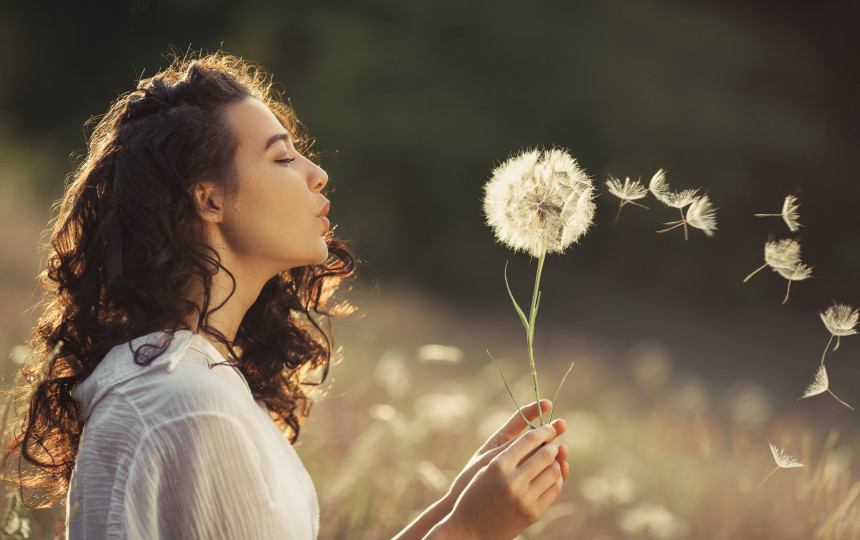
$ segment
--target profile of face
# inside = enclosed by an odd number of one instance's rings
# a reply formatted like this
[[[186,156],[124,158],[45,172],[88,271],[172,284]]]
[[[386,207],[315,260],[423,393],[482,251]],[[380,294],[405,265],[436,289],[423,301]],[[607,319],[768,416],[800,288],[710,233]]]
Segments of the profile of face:
[[[237,148],[234,158],[236,174],[235,188],[227,193],[216,194],[205,203],[213,212],[203,212],[203,219],[213,225],[217,233],[209,240],[222,245],[212,245],[236,267],[263,272],[270,276],[291,268],[322,263],[329,255],[324,236],[330,226],[326,217],[330,204],[321,192],[328,179],[323,170],[296,150],[289,135],[277,117],[264,103],[252,97],[228,106],[225,116],[237,141]]]

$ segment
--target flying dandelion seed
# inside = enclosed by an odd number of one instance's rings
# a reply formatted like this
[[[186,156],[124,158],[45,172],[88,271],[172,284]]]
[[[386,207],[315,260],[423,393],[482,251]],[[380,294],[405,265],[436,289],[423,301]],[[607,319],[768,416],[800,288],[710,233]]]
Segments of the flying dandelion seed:
[[[801,281],[812,277],[812,269],[813,268],[801,263],[797,263],[792,269],[780,267],[774,268],[779,275],[788,280],[787,292],[782,304],[784,304],[788,301],[790,290],[791,281]]]
[[[647,209],[648,207],[634,201],[641,199],[647,196],[649,190],[642,185],[639,180],[631,182],[629,177],[626,178],[622,186],[621,180],[611,177],[605,182],[610,192],[621,200],[618,209],[613,225],[617,223],[621,210],[625,204],[632,204]]]
[[[517,303],[505,279],[508,293],[526,331],[530,366],[534,387],[536,401],[541,401],[533,353],[534,325],[540,298],[539,284],[546,253],[562,252],[586,233],[593,221],[595,209],[592,181],[567,151],[559,149],[547,150],[530,150],[509,159],[494,170],[491,178],[485,186],[484,209],[488,223],[494,230],[497,240],[517,251],[523,251],[538,259],[531,306],[528,319]],[[549,415],[551,421],[556,400]],[[514,398],[514,403],[521,415],[521,411]],[[523,416],[527,424],[532,424]]]
[[[670,227],[656,232],[660,233],[664,233],[681,226],[685,226],[685,240],[688,239],[686,226],[689,225],[703,231],[707,236],[712,237],[716,228],[716,209],[714,209],[707,195],[694,197],[685,215],[682,213],[682,220],[664,223]]]
[[[780,268],[792,270],[800,263],[800,245],[796,240],[788,239],[783,239],[778,241],[770,241],[765,243],[764,254],[765,264],[758,268],[746,277],[742,282],[747,282],[750,278],[760,271],[770,266],[773,271],[777,271]]]
[[[837,401],[851,410],[855,410],[854,408],[836,396],[829,388],[829,380],[825,368],[822,364],[817,370],[814,381],[806,389],[800,399],[810,397],[824,393],[825,391],[831,394]]]
[[[785,199],[781,214],[754,214],[755,217],[782,217],[791,232],[796,232],[798,228],[802,226],[798,221],[798,212],[799,204],[796,197],[792,195],[788,195]]]
[[[544,150],[530,150],[509,159],[493,171],[492,177],[485,186],[484,208],[488,224],[494,229],[497,240],[517,251],[523,251],[539,259],[543,253],[561,252],[586,233],[592,222],[594,213],[593,190],[592,181],[567,152],[561,149]]]
[[[653,176],[649,184],[649,190],[654,197],[665,204],[669,204],[665,201],[667,201],[670,191],[668,184],[665,179],[666,171],[660,168]]]
[[[698,190],[687,189],[680,192],[672,192],[669,187],[665,179],[665,171],[661,168],[652,178],[649,185],[649,189],[654,197],[668,206],[679,209],[681,217],[680,221],[665,223],[674,226],[657,232],[665,232],[680,226],[684,226],[685,240],[688,239],[687,223],[687,219],[684,214],[683,208],[693,203],[696,198],[696,194]]]
[[[836,344],[833,348],[833,352],[837,350],[840,344],[840,338],[844,336],[856,334],[857,332],[854,328],[857,324],[860,314],[860,310],[854,309],[851,306],[842,304],[834,304],[826,309],[820,316],[831,336],[826,346],[821,359],[821,366],[823,366],[826,353],[834,337],[838,338]]]
[[[686,219],[688,224],[703,231],[709,237],[713,236],[716,229],[716,209],[714,209],[707,195],[703,195],[695,198],[688,209]]]
[[[803,467],[804,465],[771,443],[769,443],[772,454],[777,465],[777,467],[768,474],[758,487],[759,490],[761,487],[772,474],[781,468],[794,468]]]

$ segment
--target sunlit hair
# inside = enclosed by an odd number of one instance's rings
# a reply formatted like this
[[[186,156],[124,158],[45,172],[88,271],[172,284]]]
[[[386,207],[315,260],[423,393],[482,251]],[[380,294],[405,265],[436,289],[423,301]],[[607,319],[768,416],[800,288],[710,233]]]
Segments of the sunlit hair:
[[[23,488],[36,488],[46,495],[41,504],[53,504],[67,490],[83,428],[82,411],[70,394],[77,384],[90,375],[111,348],[151,332],[186,328],[212,336],[232,349],[256,399],[264,401],[277,424],[294,443],[312,402],[302,386],[312,371],[317,384],[327,375],[331,346],[320,322],[347,309],[333,304],[330,297],[340,280],[353,272],[356,263],[346,246],[328,233],[329,258],[323,264],[292,269],[269,280],[245,316],[232,343],[208,324],[210,314],[220,306],[210,305],[212,278],[219,271],[230,273],[222,266],[217,253],[203,242],[197,210],[191,196],[192,186],[204,180],[220,182],[228,189],[236,189],[233,158],[237,144],[224,113],[228,106],[253,96],[268,106],[289,132],[298,151],[308,156],[311,142],[289,105],[283,102],[265,71],[233,56],[217,53],[177,58],[169,68],[139,82],[137,89],[118,98],[94,128],[85,157],[71,179],[50,232],[49,257],[39,282],[47,289],[45,307],[31,341],[35,362],[25,367],[21,394],[31,396],[22,425],[6,443],[6,477]],[[135,363],[146,365],[165,350],[143,347],[135,351]],[[184,299],[192,281],[203,282],[203,305]],[[63,344],[55,358],[50,353],[60,340]]]

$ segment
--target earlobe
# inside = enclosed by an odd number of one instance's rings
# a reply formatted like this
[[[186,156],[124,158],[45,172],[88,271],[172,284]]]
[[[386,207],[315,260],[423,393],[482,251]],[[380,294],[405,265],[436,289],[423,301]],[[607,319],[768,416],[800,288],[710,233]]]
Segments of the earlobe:
[[[210,182],[200,182],[191,187],[191,195],[199,216],[203,221],[213,223],[220,222],[223,217],[223,208],[222,193],[215,185]]]

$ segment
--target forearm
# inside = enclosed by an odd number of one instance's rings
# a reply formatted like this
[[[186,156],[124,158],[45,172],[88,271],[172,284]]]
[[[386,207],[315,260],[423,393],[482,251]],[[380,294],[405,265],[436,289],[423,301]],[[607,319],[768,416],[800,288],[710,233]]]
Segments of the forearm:
[[[432,538],[439,540],[443,540],[447,536],[428,535],[431,531],[438,528],[437,525],[444,521],[453,508],[455,501],[451,500],[450,493],[434,503],[429,507],[393,539],[395,540],[419,540]],[[442,527],[443,531],[447,526]]]

